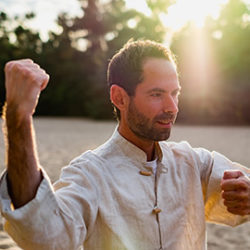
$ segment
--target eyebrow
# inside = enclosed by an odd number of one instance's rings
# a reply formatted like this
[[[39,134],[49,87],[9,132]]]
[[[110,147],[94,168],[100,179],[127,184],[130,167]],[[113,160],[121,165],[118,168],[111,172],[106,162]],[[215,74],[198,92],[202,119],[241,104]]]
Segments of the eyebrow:
[[[149,89],[151,90],[147,91],[147,93],[158,92],[162,93],[166,93],[167,92],[163,89],[159,88],[152,88],[154,89]],[[175,89],[171,92],[180,91],[181,91],[181,87],[179,87]]]

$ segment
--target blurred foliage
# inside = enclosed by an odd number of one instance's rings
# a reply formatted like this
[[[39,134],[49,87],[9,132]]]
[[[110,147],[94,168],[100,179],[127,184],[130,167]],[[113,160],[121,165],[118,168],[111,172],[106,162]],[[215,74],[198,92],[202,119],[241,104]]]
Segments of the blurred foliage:
[[[181,73],[181,81],[183,88],[183,94],[181,99],[179,121],[182,122],[205,124],[250,124],[250,41],[250,8],[244,1],[238,0],[229,0],[229,2],[224,6],[218,19],[207,18],[205,25],[202,30],[197,29],[190,23],[180,32],[175,34],[172,43],[172,49],[177,55],[179,63],[179,70]]]
[[[65,13],[58,16],[58,24],[63,29],[62,33],[58,35],[50,32],[48,42],[42,42],[38,34],[30,30],[23,28],[21,19],[17,17],[15,21],[8,18],[5,13],[1,13],[0,28],[1,39],[0,40],[0,49],[1,53],[0,64],[2,69],[5,63],[10,60],[26,57],[31,58],[47,71],[50,76],[50,83],[47,88],[41,95],[39,104],[36,111],[37,115],[84,116],[95,118],[110,118],[113,116],[106,84],[106,71],[108,60],[125,43],[132,38],[136,40],[141,38],[152,39],[162,42],[165,34],[165,29],[157,17],[148,17],[132,9],[126,9],[124,0],[112,0],[101,3],[96,0],[80,0],[83,13],[83,17],[69,18]],[[4,79],[3,73],[1,70],[1,104],[4,103],[4,89],[3,85]],[[10,23],[15,27],[11,30],[6,30]],[[32,13],[25,18],[33,18]],[[10,40],[10,37],[14,38],[14,42]]]
[[[81,4],[83,13],[82,17],[71,18],[65,13],[60,14],[57,21],[62,30],[60,34],[50,32],[48,41],[42,41],[38,33],[26,27],[25,22],[35,17],[33,13],[29,13],[22,17],[9,18],[6,13],[0,12],[0,68],[3,69],[6,62],[10,60],[22,58],[31,58],[47,71],[50,76],[50,83],[46,89],[41,95],[39,104],[36,111],[36,115],[71,116],[82,116],[101,119],[108,119],[112,117],[112,109],[106,84],[106,72],[108,61],[116,51],[120,49],[129,39],[151,39],[162,43],[167,31],[159,19],[160,14],[176,1],[170,0],[145,0],[151,10],[151,15],[147,16],[133,9],[127,9],[123,0],[111,0],[102,2],[97,0],[79,0]],[[225,124],[231,123],[250,124],[250,79],[250,44],[249,5],[239,0],[231,0],[224,7],[218,20],[207,18],[202,34],[198,34],[191,22],[179,32],[174,35],[171,46],[177,57],[183,91],[180,102],[180,121],[191,123],[218,123]],[[4,86],[4,74],[2,69],[0,75],[0,107],[4,102],[5,95]],[[206,45],[201,52],[200,46],[205,40]],[[195,56],[202,52],[204,57]],[[200,64],[204,67],[199,69]]]

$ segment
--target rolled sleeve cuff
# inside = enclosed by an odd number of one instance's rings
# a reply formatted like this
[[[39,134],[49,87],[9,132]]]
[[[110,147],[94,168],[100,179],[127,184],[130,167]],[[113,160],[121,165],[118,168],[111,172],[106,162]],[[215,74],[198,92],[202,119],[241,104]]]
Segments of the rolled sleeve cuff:
[[[52,185],[46,173],[43,169],[41,169],[43,177],[43,179],[40,184],[37,191],[35,198],[23,206],[15,210],[12,204],[11,198],[9,195],[7,183],[7,171],[3,172],[3,173],[0,180],[0,208],[2,216],[7,220],[13,221],[14,220],[20,221],[28,217],[34,212],[31,211],[37,211],[41,205],[45,200],[50,199],[50,204],[55,207],[55,205],[56,201],[54,197],[54,193]]]
[[[248,215],[245,216],[235,215],[227,211],[227,209],[224,205],[223,200],[221,196],[221,189],[220,184],[225,170],[241,170],[244,174],[248,175],[250,172],[250,170],[243,166],[237,163],[231,161],[224,156],[216,152],[213,152],[214,163],[213,164],[213,169],[210,178],[208,187],[207,196],[205,207],[205,212],[207,221],[220,224],[224,224],[232,226],[236,226],[240,224],[250,220],[250,216]]]

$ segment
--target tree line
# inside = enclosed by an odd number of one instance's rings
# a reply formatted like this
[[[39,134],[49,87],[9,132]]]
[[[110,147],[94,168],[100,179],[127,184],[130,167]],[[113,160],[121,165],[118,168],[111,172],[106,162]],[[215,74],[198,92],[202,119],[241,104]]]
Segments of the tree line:
[[[22,58],[31,58],[48,72],[50,76],[50,82],[46,90],[41,95],[35,115],[58,116],[82,116],[97,119],[109,119],[113,117],[106,80],[106,70],[109,59],[130,39],[151,39],[162,43],[169,31],[162,23],[159,15],[175,2],[171,0],[146,0],[152,15],[147,16],[133,9],[127,9],[124,0],[112,0],[101,2],[94,0],[80,0],[83,17],[68,17],[66,13],[59,14],[57,21],[62,31],[59,35],[50,31],[48,41],[41,40],[39,33],[25,26],[25,21],[34,19],[35,13],[29,13],[22,17],[10,18],[5,12],[0,12],[0,107],[4,104],[5,94],[3,69],[6,62],[10,60]],[[203,29],[196,29],[192,23],[188,23],[184,28],[173,35],[170,46],[176,56],[183,92],[180,98],[180,107],[179,122],[186,123],[201,124],[250,124],[250,24],[250,7],[242,0],[230,0],[223,8],[218,19],[207,18]]]

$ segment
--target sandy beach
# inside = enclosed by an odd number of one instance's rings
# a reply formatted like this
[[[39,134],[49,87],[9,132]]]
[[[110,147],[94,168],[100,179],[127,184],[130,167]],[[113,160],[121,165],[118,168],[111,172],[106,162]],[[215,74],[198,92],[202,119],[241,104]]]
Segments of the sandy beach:
[[[60,169],[69,163],[72,159],[88,149],[93,149],[105,141],[112,133],[116,126],[116,122],[105,121],[99,122],[83,119],[47,118],[36,118],[34,121],[37,138],[39,155],[41,164],[47,172],[53,182],[59,177]],[[174,141],[186,140],[194,147],[204,147],[210,150],[214,150],[226,155],[232,160],[250,167],[250,127],[224,127],[202,126],[183,126],[177,124],[174,128],[170,139]],[[207,224],[208,250],[245,250],[250,249],[250,223],[233,228],[223,226]],[[1,215],[0,217],[0,249],[16,250],[19,249],[3,230]],[[4,171],[4,148],[2,131],[0,134],[0,171]]]

